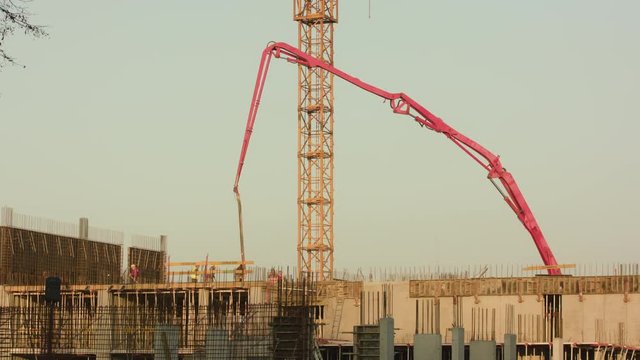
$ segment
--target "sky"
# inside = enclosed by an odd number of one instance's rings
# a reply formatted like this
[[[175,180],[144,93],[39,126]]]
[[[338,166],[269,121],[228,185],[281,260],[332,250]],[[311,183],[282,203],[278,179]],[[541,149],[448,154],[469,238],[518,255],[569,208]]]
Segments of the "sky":
[[[168,235],[171,260],[239,259],[237,211],[232,186],[260,54],[269,41],[297,42],[297,25],[292,19],[292,1],[125,1],[35,0],[29,4],[35,22],[46,25],[49,37],[35,40],[18,34],[6,41],[6,50],[27,67],[4,67],[0,72],[0,204],[13,207],[16,212],[73,222],[86,215],[92,225],[133,234]],[[640,106],[640,2],[634,0],[609,2],[588,0],[470,1],[372,0],[370,17],[368,0],[341,1],[334,38],[336,66],[361,79],[392,92],[403,91],[461,132],[500,156],[504,166],[514,175],[560,264],[638,262],[640,204]],[[423,129],[405,117],[394,115],[381,100],[344,82],[335,82],[335,268],[418,266],[433,264],[540,263],[533,241],[475,162],[441,135]],[[271,67],[241,183],[247,258],[261,265],[296,265],[297,204],[296,115],[297,70],[291,64],[276,60]]]

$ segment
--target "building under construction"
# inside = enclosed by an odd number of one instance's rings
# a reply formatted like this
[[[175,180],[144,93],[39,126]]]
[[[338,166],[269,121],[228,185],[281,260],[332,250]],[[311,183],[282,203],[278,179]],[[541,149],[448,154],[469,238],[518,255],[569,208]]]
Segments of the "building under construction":
[[[241,261],[200,260],[188,262],[172,262],[167,251],[167,236],[132,235],[126,247],[124,233],[91,227],[84,217],[75,225],[13,213],[11,208],[3,208],[0,230],[0,359],[296,359],[565,360],[640,360],[640,270],[638,264],[617,264],[593,269],[577,265],[559,265],[518,186],[497,155],[453,128],[406,94],[388,92],[334,67],[334,26],[338,21],[338,0],[293,0],[293,17],[298,29],[297,47],[282,43],[270,43],[262,54],[233,190],[237,197],[240,229]],[[392,112],[444,136],[487,171],[487,177],[532,238],[544,264],[527,268],[490,266],[444,269],[438,267],[388,271],[381,269],[353,274],[334,271],[334,76],[389,102]],[[297,65],[298,191],[297,268],[290,272],[264,269],[245,259],[239,183],[271,58],[280,58]]]
[[[298,281],[282,276],[271,277],[269,281],[258,281],[252,276],[264,276],[263,270],[221,270],[222,265],[236,265],[240,262],[211,262],[201,265],[203,270],[176,270],[183,263],[173,263],[173,272],[167,265],[166,236],[150,237],[134,236],[128,249],[127,266],[122,265],[123,234],[106,230],[98,231],[88,226],[87,218],[81,218],[78,226],[17,214],[10,208],[3,208],[0,232],[0,265],[2,277],[0,296],[0,358],[21,358],[34,359],[49,355],[55,358],[137,359],[147,358],[266,359],[309,358],[314,352],[315,320],[316,315],[315,285],[305,279]],[[48,298],[45,280],[51,277],[60,278],[59,298],[54,301]],[[139,276],[133,277],[129,270],[132,264],[139,268]]]
[[[380,270],[365,274],[333,274],[333,279],[317,282],[255,267],[236,267],[240,262],[210,260],[186,263],[169,263],[166,251],[166,237],[132,237],[125,265],[122,260],[124,252],[124,234],[88,227],[88,219],[80,219],[79,224],[67,224],[18,214],[4,207],[0,232],[0,263],[2,284],[0,288],[0,357],[8,359],[36,359],[50,354],[56,358],[134,359],[308,359],[321,357],[325,359],[384,358],[383,334],[391,337],[391,355],[398,359],[420,358],[421,343],[436,344],[442,359],[462,360],[477,351],[477,342],[493,344],[488,350],[503,357],[511,335],[518,358],[551,359],[561,350],[564,358],[575,360],[608,359],[637,359],[640,342],[640,277],[638,264],[593,269],[597,274],[583,275],[591,269],[567,269],[575,275],[547,276],[525,275],[520,268],[416,269],[391,272]],[[61,278],[60,302],[46,302],[45,278],[53,276]],[[132,280],[128,270],[132,263],[140,268],[140,277]]]

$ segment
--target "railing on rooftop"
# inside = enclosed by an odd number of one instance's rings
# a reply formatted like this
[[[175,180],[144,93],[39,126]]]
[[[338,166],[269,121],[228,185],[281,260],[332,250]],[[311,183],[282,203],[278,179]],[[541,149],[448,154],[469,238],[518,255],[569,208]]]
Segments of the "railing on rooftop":
[[[67,237],[77,238],[79,234],[79,228],[78,224],[64,222],[46,218],[27,215],[13,212],[11,208],[2,207],[2,226],[6,226],[11,227],[39,232],[52,234]]]
[[[157,251],[157,252],[166,251],[165,245],[163,243],[163,236],[151,236],[147,235],[133,234],[131,237],[131,247],[133,247],[146,250]]]
[[[416,280],[472,279],[485,278],[515,278],[532,277],[546,274],[546,270],[525,270],[529,268],[536,268],[536,266],[513,264],[462,265],[435,265],[380,267],[349,269],[334,272],[333,278],[338,280],[380,282]],[[576,264],[569,268],[562,268],[563,275],[574,276],[605,276],[640,275],[640,263],[587,263],[585,264]]]
[[[2,207],[0,224],[4,226],[43,233],[73,238],[82,238],[83,226],[82,220],[78,224],[60,221],[47,218],[17,213],[12,208],[6,207]],[[124,232],[90,226],[88,228],[87,240],[103,242],[119,245],[124,244]]]

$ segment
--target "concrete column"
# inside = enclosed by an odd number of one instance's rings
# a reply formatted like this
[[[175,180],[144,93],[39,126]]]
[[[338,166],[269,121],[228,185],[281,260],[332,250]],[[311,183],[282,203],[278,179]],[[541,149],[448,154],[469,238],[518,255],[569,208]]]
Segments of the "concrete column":
[[[517,349],[516,347],[517,339],[515,334],[504,334],[503,353],[503,360],[517,360]]]
[[[231,358],[231,345],[226,331],[219,329],[210,328],[206,330],[205,347],[205,358],[208,360],[225,360]]]
[[[464,352],[465,348],[464,339],[464,328],[455,327],[451,329],[452,333],[452,356],[451,360],[465,360],[464,356],[465,356]]]
[[[485,340],[478,341],[472,341],[470,344],[470,360],[496,360],[496,342],[493,340],[489,341]]]
[[[179,331],[179,326],[175,325],[163,325],[159,324],[155,326],[154,337],[154,360],[173,360],[178,359]]]
[[[79,218],[79,238],[82,239],[88,239],[88,233],[89,225],[88,218]]]
[[[5,292],[7,296],[7,303],[9,307],[12,307],[17,306],[16,302],[17,304],[16,296],[10,293],[5,291]]]
[[[207,309],[209,309],[210,291],[209,289],[201,288],[197,290],[198,302],[197,323],[203,325],[208,324],[208,313]],[[206,333],[200,331],[195,334],[195,339],[199,344],[206,340]]]
[[[198,303],[199,308],[209,307],[210,303],[210,290],[208,289],[202,288],[197,290],[198,292]]]
[[[76,272],[76,278],[72,280],[80,284],[89,284],[89,282],[87,254],[80,251],[77,253],[75,266]],[[88,240],[89,229],[89,225],[88,218],[79,218],[78,238],[84,240]],[[81,246],[88,246],[85,241]]]
[[[108,307],[112,305],[112,295],[108,290],[104,289],[100,290],[98,290],[96,294],[97,306],[100,307]]]
[[[442,338],[440,334],[415,334],[414,337],[414,360],[442,360]]]
[[[380,339],[380,360],[394,360],[394,319],[389,317],[379,319]]]
[[[0,307],[8,307],[9,305],[9,293],[5,291],[5,289],[3,285],[0,285]]]
[[[2,207],[0,217],[0,225],[9,227],[13,226],[13,220],[12,222],[13,216],[13,209],[9,207]]]
[[[96,360],[109,360],[111,357],[110,353],[112,345],[110,341],[104,341],[111,338],[107,335],[111,333],[112,327],[112,315],[109,310],[111,303],[112,295],[108,290],[104,289],[98,291],[96,294],[96,303],[97,307],[96,311],[99,312],[96,318],[100,321],[94,321],[92,325],[94,333],[104,340],[95,341],[93,346],[95,350]]]
[[[563,360],[564,356],[564,348],[563,339],[561,338],[554,338],[553,341],[552,356],[552,360]]]
[[[160,247],[161,251],[163,254],[163,263],[161,267],[162,274],[160,274],[160,281],[162,282],[166,282],[169,280],[168,277],[167,270],[168,272],[167,265],[168,267],[167,260],[168,262],[167,243],[167,236],[165,235],[160,235]]]
[[[161,251],[166,253],[167,251],[167,236],[165,235],[160,235],[160,245]]]

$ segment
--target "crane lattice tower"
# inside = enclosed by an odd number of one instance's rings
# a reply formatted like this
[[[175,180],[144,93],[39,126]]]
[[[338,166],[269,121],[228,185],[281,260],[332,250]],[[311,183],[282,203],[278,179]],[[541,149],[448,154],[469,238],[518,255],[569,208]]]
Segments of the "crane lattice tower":
[[[331,279],[333,274],[334,256],[334,229],[333,225],[334,209],[334,186],[333,182],[334,166],[334,141],[333,137],[334,111],[333,74],[321,69],[298,66],[298,234],[297,238],[298,266],[299,275],[311,276],[318,280]],[[303,51],[332,65],[334,52],[333,43],[334,24],[338,22],[338,0],[294,0],[294,19],[298,24],[298,48]]]

